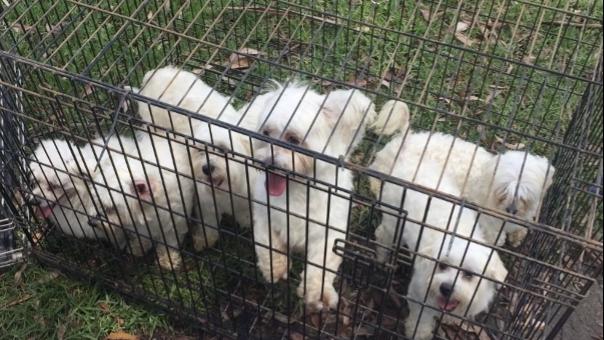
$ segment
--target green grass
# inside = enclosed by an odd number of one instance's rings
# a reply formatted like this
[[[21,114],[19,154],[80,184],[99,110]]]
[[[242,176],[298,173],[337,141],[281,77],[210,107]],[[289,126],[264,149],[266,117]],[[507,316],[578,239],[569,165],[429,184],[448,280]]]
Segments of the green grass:
[[[65,277],[57,272],[48,270],[35,263],[30,263],[24,266],[18,265],[0,274],[0,329],[3,339],[101,339],[113,332],[121,331],[147,338],[160,334],[175,334],[180,332],[173,329],[163,315],[145,310],[140,306],[127,302],[115,294],[108,293],[89,283],[81,283]]]
[[[379,1],[377,6],[371,1],[296,1],[288,8],[287,3],[257,1],[241,16],[248,1],[190,1],[175,20],[171,20],[183,2],[169,0],[166,8],[161,1],[111,0],[98,1],[99,8],[118,13],[112,15],[67,1],[40,1],[24,0],[4,18],[0,43],[13,53],[116,86],[139,84],[145,71],[172,62],[193,70],[212,65],[201,77],[222,92],[235,94],[238,106],[257,93],[265,78],[287,79],[294,76],[313,82],[320,91],[335,87],[329,82],[318,84],[319,77],[346,83],[358,82],[371,93],[378,107],[390,97],[399,97],[411,105],[413,127],[454,133],[493,149],[496,137],[507,137],[508,142],[529,144],[533,151],[552,157],[554,149],[548,143],[532,142],[522,134],[560,141],[586,84],[558,73],[584,78],[594,69],[603,29],[569,26],[562,30],[558,25],[536,23],[568,20],[569,15],[515,1],[464,1],[458,12],[458,1]],[[1,301],[17,301],[25,296],[32,296],[0,313],[0,327],[16,338],[54,338],[64,326],[66,338],[99,338],[118,328],[149,336],[157,329],[170,330],[166,319],[126,304],[120,298],[62,277],[40,283],[48,271],[30,264],[18,286],[11,279],[16,269],[4,274],[0,282]],[[130,283],[161,298],[171,298],[201,314],[214,312],[212,292],[217,289],[229,293],[239,293],[237,272],[251,278],[255,270],[235,258],[241,256],[253,264],[253,249],[234,238],[222,239],[217,249],[233,256],[220,256],[217,251],[207,251],[202,262],[193,257],[185,259],[187,270],[172,274],[159,272],[150,257],[136,263],[120,257],[103,257],[108,249],[57,238],[48,241],[44,248],[74,260],[79,265],[91,265],[97,274]],[[23,94],[30,135],[70,132],[87,139],[99,127],[106,129],[120,96],[50,71],[27,67],[23,70],[32,74],[23,86],[35,92]],[[265,53],[246,70],[226,69],[231,52],[245,46]],[[369,238],[378,219],[366,206],[353,209],[352,231]],[[602,2],[580,1],[569,10],[594,18],[602,18]],[[266,303],[282,311],[292,308],[298,313],[300,305],[294,296],[292,305],[285,306],[283,285],[272,291],[277,295]],[[355,153],[354,160],[367,165],[371,159],[368,151],[381,148],[372,143],[376,136],[370,136]],[[507,23],[497,30],[498,42],[485,39],[479,27],[494,19]],[[476,12],[474,27],[462,33],[474,43],[468,48],[450,30],[459,22],[471,22]],[[460,120],[461,116],[511,129],[510,135],[501,129],[486,127],[481,135],[479,124]],[[366,177],[362,177],[354,184],[361,194],[370,196]],[[248,288],[260,298],[271,292],[261,284]],[[186,34],[189,38],[140,24],[143,22]],[[98,309],[99,301],[107,301],[111,314]],[[439,17],[430,25],[421,10]],[[248,81],[234,88],[228,79]],[[338,12],[342,18],[337,19],[323,14]],[[494,88],[501,88],[501,92],[489,100]],[[62,32],[58,22],[70,23]],[[78,1],[85,4],[97,4],[92,1]],[[119,327],[118,318],[125,322]]]

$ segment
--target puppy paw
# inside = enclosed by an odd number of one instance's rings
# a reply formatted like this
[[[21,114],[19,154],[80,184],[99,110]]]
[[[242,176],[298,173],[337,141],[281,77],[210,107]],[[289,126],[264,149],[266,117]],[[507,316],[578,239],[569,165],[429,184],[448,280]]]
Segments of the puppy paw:
[[[298,287],[297,292],[298,296],[304,299],[305,303],[311,311],[316,312],[326,309],[336,310],[339,299],[339,296],[332,284],[324,284],[322,289],[321,281],[317,282],[307,283],[305,293],[305,289],[303,281]]]
[[[275,283],[282,279],[287,279],[289,269],[288,264],[288,258],[286,255],[278,253],[273,253],[272,258],[272,267],[270,262],[270,258],[268,258],[264,261],[258,261],[258,266],[265,280],[270,283],[271,282]]]
[[[182,259],[180,254],[177,250],[171,249],[166,249],[165,247],[161,247],[161,248],[157,250],[158,260],[159,264],[162,269],[169,270],[178,270],[182,263]]]
[[[519,247],[522,243],[522,242],[525,238],[528,232],[528,230],[524,228],[511,232],[507,235],[507,240],[509,244],[513,247]]]
[[[207,248],[213,247],[219,239],[219,235],[218,231],[212,228],[205,228],[205,234],[203,230],[195,232],[192,236],[193,244],[195,251],[199,252]]]

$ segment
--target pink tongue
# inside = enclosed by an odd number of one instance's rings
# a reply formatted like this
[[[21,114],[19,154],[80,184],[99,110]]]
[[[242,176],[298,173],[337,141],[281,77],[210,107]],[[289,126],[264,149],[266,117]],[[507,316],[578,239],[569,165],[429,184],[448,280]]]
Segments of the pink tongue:
[[[284,192],[286,189],[286,178],[282,176],[275,174],[269,173],[268,176],[267,185],[267,189],[270,195],[273,196],[281,196]]]
[[[48,218],[52,213],[52,207],[48,206],[47,206],[39,208],[39,209],[43,217],[44,218]]]
[[[441,296],[440,295],[437,299],[438,304],[440,309],[444,310],[449,312],[455,309],[459,303],[457,300],[451,299],[447,302],[447,299]]]

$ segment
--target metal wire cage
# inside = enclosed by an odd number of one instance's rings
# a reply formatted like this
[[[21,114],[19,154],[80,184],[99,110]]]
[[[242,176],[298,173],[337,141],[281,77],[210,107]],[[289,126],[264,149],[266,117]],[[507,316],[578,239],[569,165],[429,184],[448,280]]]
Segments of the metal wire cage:
[[[15,233],[15,224],[8,210],[4,209],[9,206],[6,201],[8,196],[4,194],[0,200],[0,268],[4,268],[14,264],[23,258],[23,245],[27,244],[22,236],[21,237]],[[11,162],[11,158],[15,153],[10,151],[12,145],[6,143],[6,138],[4,138],[5,131],[9,131],[11,128],[10,122],[5,120],[5,117],[0,117],[0,133],[2,136],[0,143],[0,178],[2,178],[2,183],[4,187],[14,187],[18,185],[11,182],[11,176],[9,175],[8,168]],[[9,103],[3,98],[10,98],[10,94],[6,93],[2,93],[0,97],[0,106],[5,107],[9,107]],[[11,137],[22,140],[23,136],[20,132]],[[10,67],[12,64],[4,64],[0,70],[0,73],[4,74],[4,67]],[[20,77],[15,77],[13,81],[20,81]]]
[[[548,4],[519,1],[332,2],[294,1],[54,1],[23,0],[0,4],[1,135],[2,213],[26,235],[37,259],[79,277],[93,280],[184,319],[205,332],[231,337],[291,338],[304,337],[371,338],[377,336],[404,338],[409,303],[434,309],[425,300],[412,300],[406,293],[414,263],[425,257],[434,264],[443,262],[416,250],[374,240],[375,229],[386,216],[396,217],[400,229],[413,222],[430,231],[434,226],[408,216],[403,206],[386,202],[369,189],[369,181],[419,193],[474,211],[477,220],[484,215],[525,226],[530,232],[519,247],[483,245],[502,258],[508,271],[506,280],[494,280],[482,270],[473,274],[486,283],[499,285],[489,309],[474,319],[468,313],[439,315],[435,335],[441,338],[553,338],[602,270],[602,4],[597,2]],[[142,86],[146,72],[172,64],[196,74],[215,90],[229,95],[227,104],[242,107],[270,88],[269,78],[286,83],[299,79],[320,94],[339,89],[355,89],[369,95],[378,108],[392,98],[409,104],[413,131],[443,132],[497,153],[514,148],[547,157],[555,168],[554,183],[543,200],[538,221],[526,221],[474,202],[398,178],[396,172],[377,171],[369,166],[390,137],[371,130],[355,148],[348,146],[339,154],[328,154],[325,147],[313,149],[244,125],[245,116],[236,122],[200,114],[191,108],[150,97],[126,86]],[[109,208],[92,199],[95,213],[55,194],[38,197],[77,217],[67,230],[36,216],[22,198],[36,197],[40,178],[61,177],[63,189],[85,183],[78,196],[100,197],[104,189],[153,211],[143,224],[160,219],[160,235],[125,229],[126,221],[112,222],[109,231],[87,226],[90,220],[108,215]],[[334,244],[320,244],[294,253],[270,243],[262,245],[237,217],[254,214],[258,205],[278,210],[287,218],[287,234],[296,219],[336,233]],[[265,178],[276,172],[287,177],[288,186],[302,186],[315,193],[328,212],[338,200],[347,212],[342,221],[314,220],[310,193],[302,206],[274,207],[253,197],[254,172]],[[339,296],[337,307],[317,313],[297,295],[297,286],[307,287],[302,268],[336,276],[333,285]],[[110,187],[111,177],[122,171],[134,182],[132,163],[159,172],[158,188],[175,196],[148,202],[121,186]],[[192,154],[243,167],[244,193],[232,189],[236,180],[227,171],[223,188],[195,174]],[[197,252],[191,236],[171,242],[164,223],[199,225],[221,237],[216,245]],[[311,172],[271,165],[252,151],[261,143],[309,160]],[[286,255],[291,271],[284,283],[267,282],[256,265],[261,246],[271,248],[271,269],[278,255]],[[140,110],[168,110],[172,117],[185,117],[190,133],[140,118]],[[193,125],[228,131],[227,147],[193,134]],[[95,166],[68,167],[66,161],[80,157],[85,144],[95,150]],[[334,253],[343,263],[334,269],[310,259],[315,252]],[[317,175],[320,165],[335,173],[354,171],[354,182],[347,184],[338,174],[327,180]],[[104,154],[110,161],[101,183],[93,176]],[[158,249],[144,257],[129,256],[146,242]],[[183,264],[175,271],[175,257],[161,257],[160,249],[177,252]],[[58,159],[51,157],[58,140],[70,141]],[[250,155],[234,148],[235,138],[252,147]],[[225,194],[229,203],[222,218],[216,207]],[[119,233],[126,235],[125,251],[115,251]],[[376,260],[381,248],[393,253],[386,262]],[[43,141],[54,138],[41,155],[34,152]],[[175,149],[183,150],[189,161],[177,161]],[[145,153],[143,139],[152,139],[153,151]],[[333,227],[336,222],[346,224],[345,233]],[[157,145],[168,145],[171,152],[163,153]],[[177,178],[177,187],[167,187],[172,177]],[[88,237],[69,236],[92,230]],[[214,211],[204,215],[204,203]],[[461,240],[469,237],[448,231]],[[36,178],[34,169],[46,169]]]

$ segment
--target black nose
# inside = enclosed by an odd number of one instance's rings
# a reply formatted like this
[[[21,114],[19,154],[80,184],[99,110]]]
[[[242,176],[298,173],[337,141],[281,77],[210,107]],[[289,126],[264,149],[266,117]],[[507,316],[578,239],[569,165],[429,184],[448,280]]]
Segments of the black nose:
[[[88,225],[92,227],[96,227],[97,226],[100,219],[99,216],[101,215],[97,215],[93,217],[90,217],[88,221]]]
[[[439,288],[439,289],[441,293],[444,297],[449,297],[451,296],[453,292],[453,288],[451,284],[447,283],[442,283]]]
[[[212,165],[211,165],[207,164],[209,165],[204,165],[202,168],[202,170],[204,174],[209,176],[214,171],[215,167]]]
[[[511,205],[511,206],[506,207],[506,212],[510,214],[515,215],[518,211],[518,210],[515,206]]]

